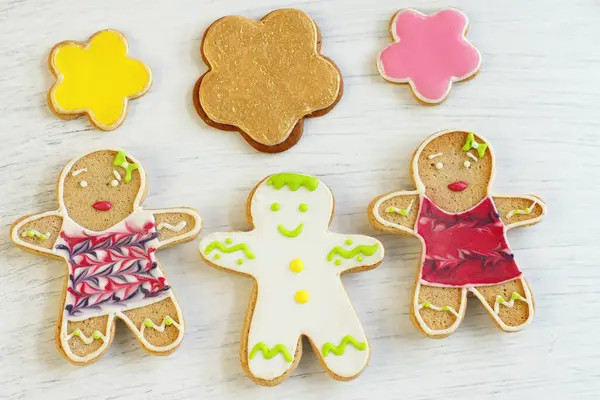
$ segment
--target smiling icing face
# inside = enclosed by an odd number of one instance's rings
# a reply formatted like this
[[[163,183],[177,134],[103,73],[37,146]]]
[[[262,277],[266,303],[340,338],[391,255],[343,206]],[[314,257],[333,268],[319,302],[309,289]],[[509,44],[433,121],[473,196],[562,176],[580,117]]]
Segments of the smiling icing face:
[[[493,168],[493,156],[489,147],[483,139],[476,135],[466,132],[455,131],[442,133],[431,137],[420,146],[414,157],[412,167],[417,186],[439,207],[448,212],[456,213],[467,210],[478,203],[487,195],[491,181]]]
[[[140,203],[145,192],[145,176],[141,166],[122,152],[114,150],[101,150],[86,155],[68,164],[63,171],[59,179],[59,204],[66,209],[66,213],[77,223],[87,229],[98,231],[104,230],[120,222],[130,215]]]
[[[327,186],[314,177],[292,173],[279,173],[271,176],[263,181],[258,187],[252,197],[250,205],[250,212],[255,229],[268,233],[287,238],[305,238],[310,236],[312,232],[327,230],[333,211],[333,195]]]

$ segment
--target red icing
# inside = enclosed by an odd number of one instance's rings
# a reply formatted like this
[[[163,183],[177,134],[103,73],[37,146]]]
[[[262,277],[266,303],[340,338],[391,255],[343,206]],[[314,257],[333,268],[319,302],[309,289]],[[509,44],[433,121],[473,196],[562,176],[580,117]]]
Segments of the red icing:
[[[99,201],[93,204],[93,208],[99,211],[109,211],[112,207],[112,203],[108,201]]]
[[[491,198],[487,197],[472,209],[458,214],[452,214],[440,209],[428,197],[423,197],[419,215],[417,221],[417,234],[423,238],[425,248],[421,278],[424,282],[444,286],[466,286],[496,284],[517,278],[521,275],[505,236],[505,228]]]
[[[460,192],[464,190],[468,187],[468,183],[463,181],[457,181],[448,185],[448,187],[450,190]]]

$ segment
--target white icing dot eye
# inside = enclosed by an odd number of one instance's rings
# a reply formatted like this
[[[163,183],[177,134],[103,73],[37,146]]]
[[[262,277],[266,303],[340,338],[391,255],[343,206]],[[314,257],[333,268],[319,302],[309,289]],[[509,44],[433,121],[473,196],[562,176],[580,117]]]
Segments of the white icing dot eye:
[[[466,160],[468,161],[464,161],[463,165],[467,168],[470,168],[471,164],[470,161]]]
[[[435,168],[439,170],[443,168],[443,163],[439,162],[435,164]]]
[[[83,180],[80,182],[80,186],[83,188],[87,187],[88,185],[87,181]]]
[[[110,185],[114,187],[118,186],[119,183],[118,180],[114,179],[115,180],[112,180],[110,184],[112,184]]]

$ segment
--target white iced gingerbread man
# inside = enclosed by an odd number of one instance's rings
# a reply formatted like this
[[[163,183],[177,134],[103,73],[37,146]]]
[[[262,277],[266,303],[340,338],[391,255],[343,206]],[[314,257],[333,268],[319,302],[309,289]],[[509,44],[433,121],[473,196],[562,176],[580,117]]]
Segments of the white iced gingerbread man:
[[[333,216],[334,202],[332,193],[326,185],[315,177],[292,173],[280,173],[266,178],[255,187],[247,203],[247,213],[254,230],[247,232],[214,233],[204,238],[200,245],[202,258],[213,266],[253,277],[256,284],[241,344],[241,360],[244,368],[255,382],[265,385],[277,385],[294,369],[300,360],[302,347],[301,336],[307,336],[329,374],[338,380],[348,380],[357,376],[364,368],[369,360],[370,350],[363,328],[348,298],[340,278],[343,273],[370,269],[380,265],[385,252],[380,242],[371,237],[359,235],[346,235],[329,232],[328,227]]]
[[[14,223],[11,229],[11,239],[19,247],[66,261],[68,273],[58,323],[56,339],[59,350],[73,364],[87,364],[97,360],[109,347],[115,332],[115,318],[123,320],[146,350],[155,355],[167,355],[178,347],[184,335],[184,321],[177,301],[154,253],[160,248],[191,240],[199,234],[201,221],[197,212],[189,208],[145,210],[141,206],[147,192],[145,171],[141,164],[122,150],[100,150],[85,155],[68,163],[58,178],[58,210],[27,216]]]

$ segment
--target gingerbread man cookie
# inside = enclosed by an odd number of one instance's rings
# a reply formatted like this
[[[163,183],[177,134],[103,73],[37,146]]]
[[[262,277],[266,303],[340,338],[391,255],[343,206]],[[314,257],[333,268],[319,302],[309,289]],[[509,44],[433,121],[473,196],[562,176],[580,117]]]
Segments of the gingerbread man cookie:
[[[452,83],[469,79],[477,74],[481,65],[481,54],[465,37],[468,27],[468,17],[456,8],[446,8],[428,16],[412,9],[403,9],[395,14],[390,24],[390,32],[394,43],[386,47],[378,56],[377,65],[380,73],[384,79],[396,83],[408,83],[414,96],[422,103],[430,105],[438,104],[444,101],[450,93]]]
[[[265,178],[254,188],[247,201],[247,216],[254,230],[247,232],[214,233],[201,240],[200,249],[202,259],[212,266],[254,278],[255,284],[243,331],[240,355],[243,368],[256,383],[269,386],[279,384],[295,369],[302,355],[302,336],[307,336],[315,352],[330,375],[339,380],[354,379],[366,367],[370,354],[370,348],[363,329],[343,287],[340,277],[343,273],[364,271],[380,265],[385,253],[380,242],[373,238],[360,235],[346,235],[329,232],[328,227],[333,216],[334,202],[330,189],[316,177],[292,173],[281,173]]]
[[[319,31],[314,21],[302,11],[293,9],[281,9],[268,14],[260,22],[239,16],[230,16],[219,19],[206,30],[201,45],[202,56],[209,69],[196,83],[193,98],[197,112],[206,123],[218,129],[238,131],[249,144],[260,151],[273,153],[284,151],[295,145],[302,135],[304,118],[324,115],[334,107],[342,96],[342,77],[336,65],[329,59],[320,54],[321,40]]]
[[[58,178],[58,210],[21,218],[11,226],[11,240],[20,247],[43,255],[66,260],[68,276],[65,284],[56,332],[57,348],[73,364],[87,364],[95,361],[106,351],[113,339],[115,331],[115,319],[122,319],[147,351],[156,355],[168,355],[178,347],[184,335],[184,321],[177,301],[156,258],[155,252],[160,248],[188,241],[198,236],[202,223],[197,212],[189,208],[144,210],[141,206],[147,192],[145,171],[141,164],[122,150],[100,150],[83,156],[68,163]]]
[[[53,113],[63,119],[73,119],[85,114],[92,124],[102,130],[114,130],[123,123],[127,114],[129,100],[143,95],[151,88],[152,76],[149,67],[140,61],[129,57],[127,40],[123,34],[114,30],[103,30],[95,34],[83,43],[72,41],[61,42],[54,46],[49,57],[50,69],[57,79],[48,94],[48,104]]]
[[[464,317],[468,292],[472,293],[483,305],[499,328],[508,332],[521,330],[533,319],[534,303],[530,289],[519,268],[506,236],[508,229],[536,224],[546,214],[546,206],[539,197],[528,195],[491,195],[490,190],[494,167],[494,155],[487,142],[473,133],[458,131],[444,131],[435,134],[424,141],[414,154],[411,168],[416,190],[395,192],[380,196],[373,201],[369,208],[370,221],[377,228],[385,231],[416,236],[422,243],[422,255],[411,307],[411,315],[416,327],[430,337],[445,337],[454,332]]]

